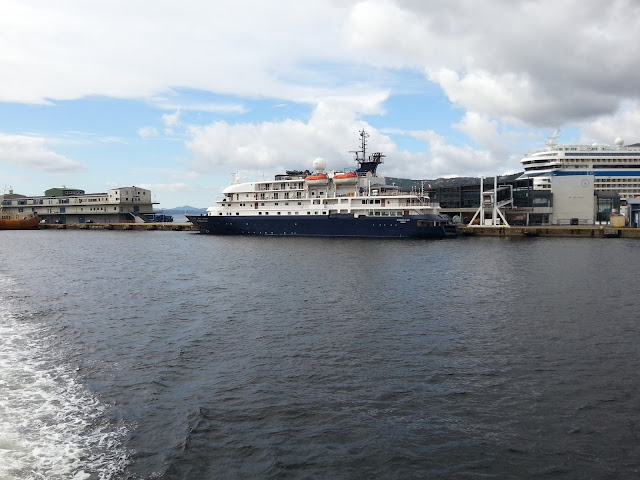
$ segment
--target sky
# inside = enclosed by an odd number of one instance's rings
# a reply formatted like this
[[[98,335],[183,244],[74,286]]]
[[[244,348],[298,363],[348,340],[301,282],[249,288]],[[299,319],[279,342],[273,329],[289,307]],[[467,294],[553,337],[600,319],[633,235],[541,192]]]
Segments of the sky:
[[[387,156],[378,172],[390,177],[417,179],[462,176],[492,176],[521,171],[520,158],[541,147],[556,128],[561,128],[559,143],[612,143],[620,135],[627,144],[640,142],[640,61],[636,49],[640,44],[640,3],[636,0],[441,0],[88,0],[0,0],[0,188],[31,196],[62,185],[95,193],[132,185],[150,189],[157,208],[211,206],[235,174],[245,181],[266,180],[289,169],[310,169],[314,158],[323,157],[331,170],[356,167],[351,151],[359,148],[359,130],[368,132],[368,152],[380,151]]]

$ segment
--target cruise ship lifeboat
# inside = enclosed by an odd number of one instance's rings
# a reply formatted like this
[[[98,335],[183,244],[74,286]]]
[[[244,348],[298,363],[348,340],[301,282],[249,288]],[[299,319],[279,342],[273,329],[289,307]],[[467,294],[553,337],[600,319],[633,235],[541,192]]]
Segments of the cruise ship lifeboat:
[[[333,179],[334,183],[339,184],[355,184],[357,181],[357,176],[356,172],[350,172],[346,173],[334,174]]]
[[[328,182],[328,178],[327,174],[321,173],[320,174],[310,175],[305,178],[305,182],[308,184],[313,185],[326,185]]]

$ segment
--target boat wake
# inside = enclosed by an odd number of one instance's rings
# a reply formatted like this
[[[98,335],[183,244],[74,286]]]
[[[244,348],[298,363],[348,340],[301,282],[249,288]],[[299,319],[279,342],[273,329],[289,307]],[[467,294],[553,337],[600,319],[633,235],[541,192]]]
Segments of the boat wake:
[[[80,383],[76,379],[74,368],[47,345],[45,325],[37,321],[37,315],[29,311],[18,301],[19,293],[12,279],[0,275],[0,479],[16,478],[23,479],[115,479],[127,466],[128,456],[121,443],[127,431],[125,427],[112,425],[105,415],[107,407]]]

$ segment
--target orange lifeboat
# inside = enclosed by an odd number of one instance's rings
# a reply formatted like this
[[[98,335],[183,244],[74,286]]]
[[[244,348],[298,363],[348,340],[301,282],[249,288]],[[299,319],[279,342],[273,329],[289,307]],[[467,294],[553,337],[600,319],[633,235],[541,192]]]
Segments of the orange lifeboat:
[[[322,173],[314,175],[310,175],[305,178],[306,183],[314,185],[323,185],[328,183],[328,178],[327,174]]]
[[[345,173],[335,174],[333,177],[334,182],[338,184],[351,184],[356,183],[357,179],[357,173],[355,172],[349,172]]]

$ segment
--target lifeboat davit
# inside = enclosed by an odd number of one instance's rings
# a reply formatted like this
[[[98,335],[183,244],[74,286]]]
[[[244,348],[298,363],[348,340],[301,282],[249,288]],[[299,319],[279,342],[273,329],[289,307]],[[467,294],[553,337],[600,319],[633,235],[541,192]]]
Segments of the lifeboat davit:
[[[326,185],[328,182],[328,178],[327,174],[321,173],[320,174],[310,175],[305,178],[305,182],[308,184],[315,185]]]
[[[344,173],[334,174],[333,179],[334,183],[339,184],[355,184],[357,180],[357,173],[355,172],[346,172],[348,173]]]

